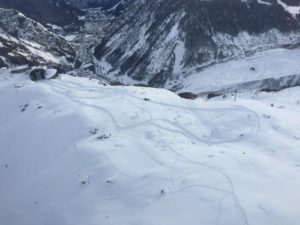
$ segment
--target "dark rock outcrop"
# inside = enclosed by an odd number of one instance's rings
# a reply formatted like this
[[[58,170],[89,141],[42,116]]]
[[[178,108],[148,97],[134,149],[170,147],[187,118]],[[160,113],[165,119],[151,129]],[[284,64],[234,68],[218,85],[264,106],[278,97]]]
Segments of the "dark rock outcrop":
[[[0,68],[6,67],[7,69],[8,66],[1,57],[0,60]]]

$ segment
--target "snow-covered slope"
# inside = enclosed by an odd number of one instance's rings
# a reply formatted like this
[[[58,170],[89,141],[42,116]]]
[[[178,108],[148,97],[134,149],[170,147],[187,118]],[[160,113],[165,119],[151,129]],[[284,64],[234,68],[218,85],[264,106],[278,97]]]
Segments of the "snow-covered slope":
[[[183,76],[178,76],[174,79],[169,79],[165,87],[169,89],[173,89],[179,92],[189,92],[198,93],[218,90],[232,86],[252,81],[261,80],[272,78],[278,79],[279,78],[293,75],[300,74],[300,65],[299,61],[300,57],[300,48],[294,49],[275,49],[258,53],[250,57],[246,57],[217,64],[202,69],[198,72],[193,71]]]
[[[11,9],[0,9],[0,62],[2,61],[3,65],[20,65],[24,64],[35,65],[46,64],[68,70],[72,67],[75,60],[76,53],[73,47],[63,38],[52,33],[39,23],[30,19],[19,12],[19,11]]]
[[[23,74],[13,76],[3,69],[0,74],[0,224],[11,225],[19,224],[26,225],[72,225],[77,224],[100,225],[200,225],[267,225],[299,225],[300,147],[300,88],[288,89],[278,93],[261,93],[252,97],[238,98],[235,103],[231,97],[222,100],[206,101],[200,99],[193,101],[181,99],[175,94],[165,90],[136,87],[104,87],[97,81],[63,75],[56,80],[47,80],[35,83],[31,81]]]

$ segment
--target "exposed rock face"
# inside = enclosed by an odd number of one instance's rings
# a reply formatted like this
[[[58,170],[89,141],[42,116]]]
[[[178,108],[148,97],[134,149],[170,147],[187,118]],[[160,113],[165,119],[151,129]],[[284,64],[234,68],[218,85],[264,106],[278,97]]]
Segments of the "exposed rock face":
[[[63,70],[71,68],[75,59],[76,52],[74,51],[73,47],[66,42],[66,40],[52,33],[40,24],[26,17],[22,14],[15,10],[0,9],[0,57],[5,64],[10,65],[20,65],[27,64],[32,66],[35,65],[45,64],[52,65]]]
[[[82,23],[77,16],[83,15],[83,12],[69,4],[64,0],[50,0],[52,1],[46,0],[0,0],[0,8],[17,9],[28,17],[45,25],[49,23],[64,27],[66,29],[76,29]]]
[[[126,13],[119,18],[125,23],[119,30],[104,39],[95,49],[94,55],[98,59],[97,66],[97,73],[102,76],[109,76],[123,80],[128,79],[124,74],[135,80],[143,81],[153,86],[163,86],[166,80],[174,77],[181,76],[190,71],[208,64],[236,57],[240,55],[252,54],[253,52],[288,44],[300,42],[300,30],[299,15],[294,13],[295,6],[300,6],[300,0],[266,0],[262,1],[252,0],[213,0],[209,1],[189,0],[142,0],[135,2],[129,6]]]

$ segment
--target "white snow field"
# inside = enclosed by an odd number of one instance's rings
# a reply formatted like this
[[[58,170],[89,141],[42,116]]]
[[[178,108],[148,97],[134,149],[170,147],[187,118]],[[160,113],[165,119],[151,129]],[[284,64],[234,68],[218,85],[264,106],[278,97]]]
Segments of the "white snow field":
[[[194,73],[186,77],[179,78],[178,84],[183,84],[179,92],[191,92],[198,93],[208,91],[215,91],[225,87],[245,82],[270,78],[278,78],[291,75],[300,74],[300,65],[299,61],[300,57],[300,48],[294,49],[275,49],[257,53],[250,57],[246,57],[217,64],[209,67],[197,73]]]
[[[35,83],[29,80],[25,74],[12,75],[2,70],[0,74],[0,225],[7,225],[209,225],[300,225],[300,87],[288,89],[278,93],[260,93],[254,96],[238,96],[236,103],[232,97],[207,101],[200,99],[194,101],[182,99],[173,93],[165,90],[137,87],[112,87],[99,85],[98,81],[62,75],[55,80],[46,80]]]

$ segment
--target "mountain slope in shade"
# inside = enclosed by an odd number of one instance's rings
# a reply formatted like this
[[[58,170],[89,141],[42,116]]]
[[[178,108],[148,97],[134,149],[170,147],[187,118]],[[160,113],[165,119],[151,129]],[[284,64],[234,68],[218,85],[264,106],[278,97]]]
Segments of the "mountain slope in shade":
[[[78,16],[84,15],[80,9],[74,7],[70,4],[63,0],[50,0],[52,1],[46,0],[0,0],[0,8],[17,9],[28,17],[45,25],[49,23],[50,24],[54,24],[65,28],[66,29],[76,29],[83,23],[79,20]]]
[[[97,73],[102,76],[109,76],[115,79],[132,79],[142,81],[154,86],[163,86],[168,79],[173,79],[198,67],[244,55],[250,55],[254,52],[299,42],[300,38],[299,28],[300,30],[299,20],[283,6],[284,1],[260,1],[220,0],[207,1],[189,0],[164,0],[158,1],[142,0],[130,5],[127,13],[120,18],[124,20],[124,26],[112,35],[107,37],[95,49],[95,56],[98,60]]]
[[[32,66],[40,64],[57,67],[63,70],[68,70],[72,68],[75,59],[76,53],[72,46],[64,39],[47,30],[44,26],[26,17],[16,10],[0,9],[0,62],[5,66],[20,65],[27,64]]]
[[[135,0],[69,0],[67,1],[79,8],[92,8],[99,7],[103,10],[116,16],[119,16],[128,5]]]
[[[299,225],[300,147],[300,123],[299,88],[290,89],[277,93],[258,93],[253,99],[238,97],[235,103],[233,97],[211,101],[198,100],[192,101],[181,99],[173,93],[165,90],[136,87],[103,87],[98,81],[61,75],[57,80],[50,80],[34,83],[23,74],[13,75],[4,70],[0,70],[0,178],[0,224],[11,225],[19,224],[26,225],[57,224],[72,225],[76,224],[95,225],[103,224],[116,225],[184,225],[199,225],[199,223],[207,225],[281,225]]]

